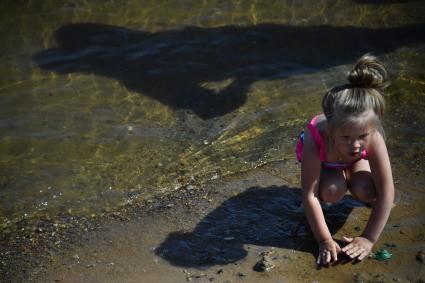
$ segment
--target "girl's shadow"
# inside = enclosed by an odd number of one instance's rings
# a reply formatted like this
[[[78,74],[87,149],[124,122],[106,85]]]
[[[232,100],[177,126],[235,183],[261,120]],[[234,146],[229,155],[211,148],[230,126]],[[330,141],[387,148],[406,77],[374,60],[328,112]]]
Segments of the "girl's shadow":
[[[302,206],[301,190],[284,186],[264,188],[253,187],[240,194],[225,201],[218,207],[200,221],[192,232],[172,232],[156,250],[155,253],[174,265],[189,267],[199,267],[236,262],[247,255],[244,245],[270,246],[316,253],[316,243],[305,218]],[[332,234],[336,232],[345,222],[353,207],[362,206],[362,204],[347,196],[340,202],[324,209],[327,222]]]

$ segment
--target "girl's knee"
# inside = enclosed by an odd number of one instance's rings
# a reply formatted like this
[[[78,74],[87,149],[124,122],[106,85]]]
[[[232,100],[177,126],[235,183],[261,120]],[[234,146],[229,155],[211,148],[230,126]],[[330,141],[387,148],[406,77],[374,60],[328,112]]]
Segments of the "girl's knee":
[[[376,192],[371,174],[369,171],[358,171],[353,174],[351,182],[349,189],[354,198],[366,203],[371,203],[375,201],[376,197]]]
[[[372,203],[375,201],[376,197],[376,192],[374,187],[373,184],[369,183],[364,183],[360,184],[353,184],[352,188],[350,188],[350,191],[354,198],[366,203]]]
[[[323,169],[321,173],[321,178],[319,190],[319,197],[321,201],[329,203],[335,203],[339,201],[343,198],[347,191],[347,186],[344,174],[341,170],[332,170]]]
[[[347,189],[346,187],[341,185],[339,186],[336,184],[332,184],[330,185],[325,187],[321,187],[319,191],[321,201],[329,203],[336,203],[342,199],[346,193]]]

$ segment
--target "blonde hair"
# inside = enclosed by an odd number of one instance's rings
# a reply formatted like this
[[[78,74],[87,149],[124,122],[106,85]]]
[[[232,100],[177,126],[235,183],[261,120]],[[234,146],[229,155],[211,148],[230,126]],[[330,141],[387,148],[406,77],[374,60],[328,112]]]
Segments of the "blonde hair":
[[[384,90],[388,85],[388,74],[386,68],[382,62],[376,57],[366,54],[359,59],[348,74],[348,84],[335,87],[328,91],[323,98],[322,103],[323,112],[330,127],[331,133],[339,125],[343,124],[354,117],[358,116],[368,110],[373,110],[374,115],[372,115],[374,124],[378,131],[384,136],[384,132],[382,127],[381,120],[385,109],[384,94]],[[370,119],[370,115],[361,115]]]

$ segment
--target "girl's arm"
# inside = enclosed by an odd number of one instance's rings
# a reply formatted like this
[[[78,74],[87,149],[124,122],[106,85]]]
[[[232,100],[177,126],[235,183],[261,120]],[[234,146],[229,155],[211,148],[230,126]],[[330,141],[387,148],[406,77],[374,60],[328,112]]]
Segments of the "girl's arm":
[[[374,141],[371,154],[370,153],[369,161],[371,172],[375,187],[376,193],[376,199],[373,205],[371,214],[368,222],[362,235],[364,237],[375,243],[378,239],[388,219],[394,200],[394,187],[390,162],[386,146],[383,137],[378,133],[374,135]]]
[[[321,163],[317,146],[310,134],[309,130],[305,130],[304,143],[301,166],[301,182],[302,188],[304,209],[311,229],[316,239],[319,243],[319,255],[317,261],[318,264],[322,263],[326,264],[330,262],[331,258],[336,261],[337,259],[337,254],[340,250],[340,248],[336,242],[334,242],[325,221],[324,215],[319,200],[319,189],[321,169]]]
[[[342,249],[346,253],[352,258],[357,258],[360,260],[367,256],[378,239],[388,219],[394,200],[394,188],[390,163],[386,146],[383,137],[377,133],[373,137],[371,150],[368,153],[371,172],[376,192],[376,199],[372,206],[372,211],[364,231],[360,237],[352,238],[344,238],[349,244]]]

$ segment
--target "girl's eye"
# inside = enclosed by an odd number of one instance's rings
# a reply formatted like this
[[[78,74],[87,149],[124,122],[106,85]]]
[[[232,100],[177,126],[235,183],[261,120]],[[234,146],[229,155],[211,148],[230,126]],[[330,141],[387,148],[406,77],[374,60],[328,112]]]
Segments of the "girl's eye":
[[[364,139],[370,134],[367,133],[365,134],[363,134],[359,136],[360,139]]]

